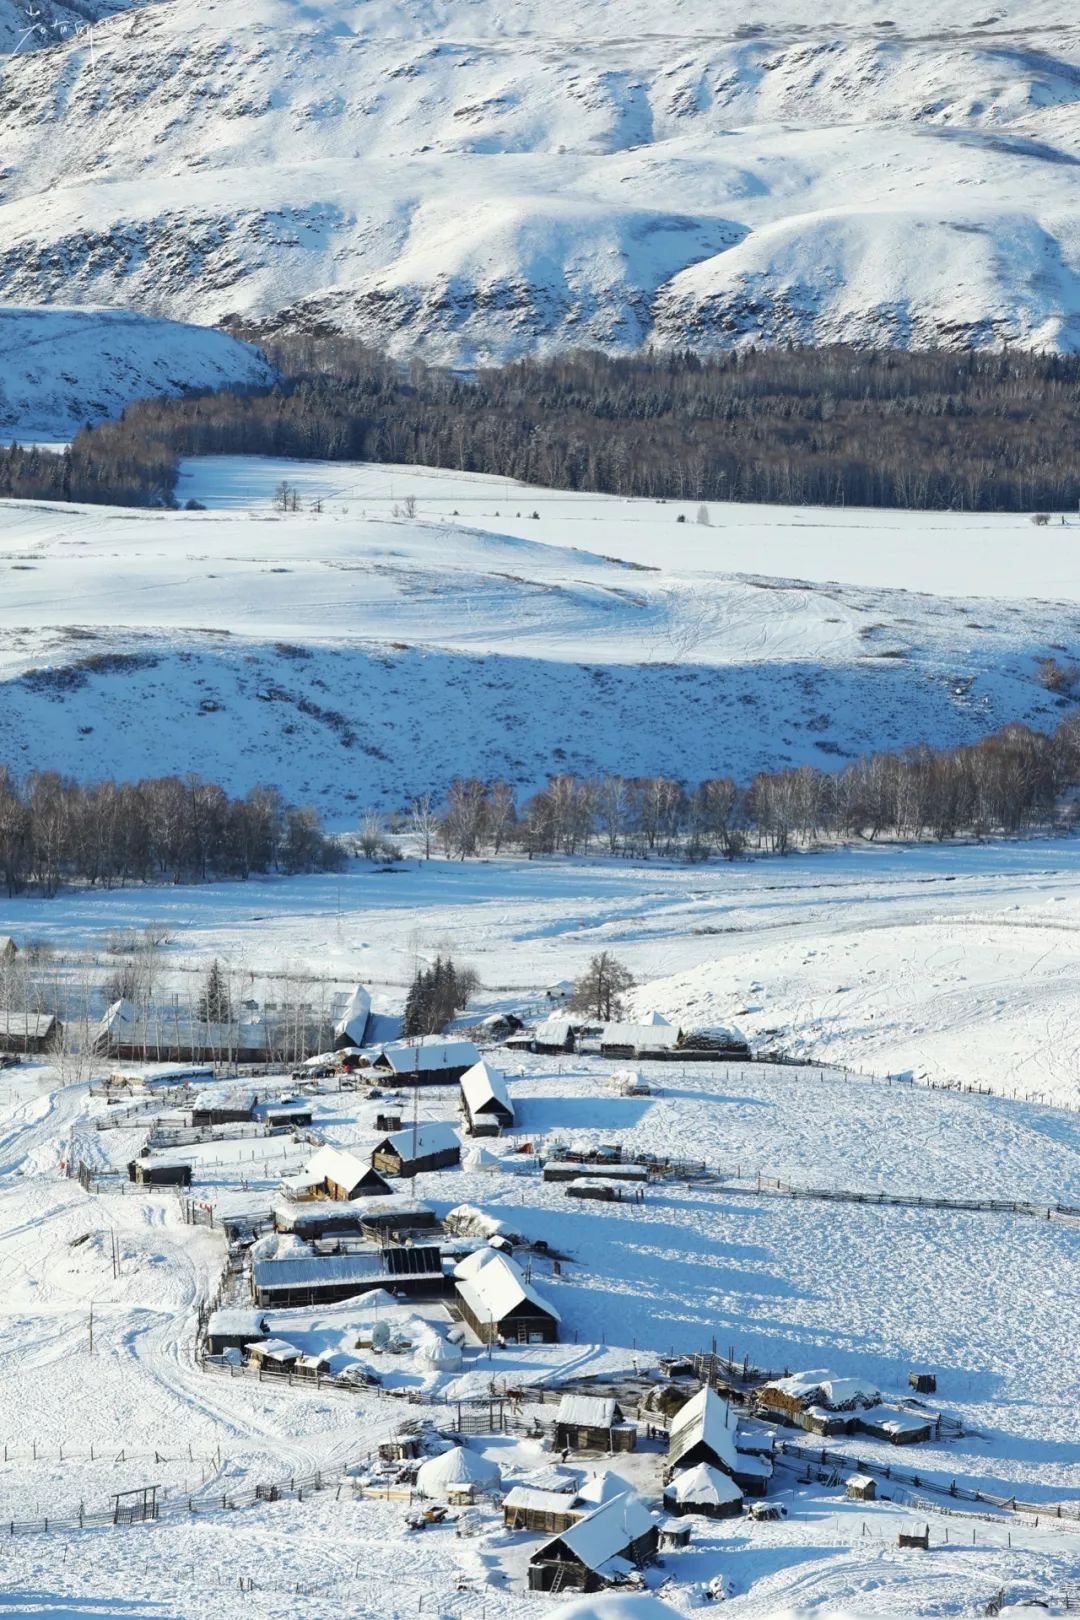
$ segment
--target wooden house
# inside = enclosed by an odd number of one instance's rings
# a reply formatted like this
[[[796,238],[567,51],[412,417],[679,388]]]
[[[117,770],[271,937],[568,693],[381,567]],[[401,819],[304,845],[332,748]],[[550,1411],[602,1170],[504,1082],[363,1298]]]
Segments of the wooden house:
[[[254,1305],[263,1309],[279,1309],[330,1304],[376,1288],[410,1296],[438,1297],[446,1292],[447,1283],[438,1246],[390,1247],[343,1254],[296,1254],[252,1262],[251,1288]]]
[[[333,1036],[333,1048],[337,1050],[363,1047],[371,1021],[372,1002],[369,992],[361,985],[356,985],[351,993],[334,1027]]]
[[[432,1036],[416,1040],[394,1042],[383,1046],[367,1060],[366,1072],[372,1077],[389,1078],[408,1085],[456,1084],[466,1072],[480,1060],[480,1053],[472,1041]]]
[[[298,1200],[319,1199],[341,1202],[362,1198],[392,1195],[392,1188],[370,1163],[347,1150],[325,1145],[316,1152],[302,1173],[284,1180],[282,1186],[287,1196]]]
[[[152,1187],[162,1187],[166,1186],[187,1187],[192,1184],[192,1167],[190,1163],[172,1163],[146,1158],[138,1158],[129,1162],[128,1167],[129,1181],[138,1185]]]
[[[616,1058],[634,1058],[669,1054],[677,1048],[682,1031],[655,1012],[644,1021],[611,1023],[601,1026],[598,1039],[601,1055]]]
[[[267,1336],[265,1328],[265,1317],[262,1312],[248,1307],[222,1307],[212,1313],[208,1319],[204,1340],[206,1355],[218,1356],[231,1349],[241,1350]]]
[[[473,1136],[499,1135],[514,1124],[514,1109],[509,1096],[504,1074],[484,1059],[470,1068],[460,1079],[461,1105],[468,1133]]]
[[[508,1045],[523,1045],[535,1053],[553,1055],[574,1052],[577,1027],[573,1021],[565,1017],[554,1017],[543,1021],[526,1037],[514,1038]]]
[[[635,1569],[654,1559],[659,1542],[657,1522],[636,1496],[628,1493],[613,1498],[555,1536],[533,1554],[529,1564],[529,1588],[534,1591],[597,1591],[610,1584],[622,1584]]]
[[[877,1496],[877,1485],[875,1479],[868,1475],[856,1474],[849,1477],[846,1481],[846,1495],[849,1500],[858,1501],[875,1501]]]
[[[373,1149],[371,1164],[377,1171],[394,1176],[413,1177],[417,1174],[454,1166],[460,1163],[460,1140],[453,1125],[447,1122],[425,1122],[388,1135]]]
[[[733,1477],[741,1464],[736,1444],[735,1421],[727,1405],[711,1386],[705,1385],[672,1416],[669,1432],[669,1444],[666,1471],[669,1478],[679,1471],[705,1463]]]
[[[462,1316],[481,1342],[557,1343],[560,1318],[556,1309],[534,1288],[514,1261],[497,1249],[483,1251],[487,1258],[469,1274],[462,1275],[462,1264],[455,1268],[455,1289]]]
[[[589,1509],[574,1506],[573,1492],[533,1488],[519,1484],[509,1492],[502,1504],[504,1525],[509,1529],[537,1532],[551,1536],[561,1533],[586,1515]]]
[[[693,1467],[677,1472],[665,1488],[663,1501],[665,1510],[675,1516],[696,1514],[712,1518],[735,1516],[741,1513],[744,1495],[733,1477],[702,1461]]]
[[[567,1394],[562,1397],[555,1418],[555,1447],[560,1450],[613,1452],[635,1450],[637,1438],[636,1426],[625,1422],[620,1406],[614,1398]]]
[[[21,1012],[0,1008],[0,1052],[28,1055],[43,1053],[55,1049],[61,1040],[63,1027],[60,1021],[54,1014]]]

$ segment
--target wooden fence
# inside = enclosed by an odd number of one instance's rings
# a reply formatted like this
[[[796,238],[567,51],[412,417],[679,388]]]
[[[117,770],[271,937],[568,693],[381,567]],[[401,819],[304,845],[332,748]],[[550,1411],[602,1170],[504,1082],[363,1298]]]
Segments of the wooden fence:
[[[829,1188],[819,1188],[789,1183],[757,1172],[755,1187],[739,1189],[740,1193],[752,1192],[760,1195],[868,1205],[1021,1215],[1042,1220],[1080,1221],[1080,1207],[1057,1202],[1051,1203],[1015,1200],[946,1197],[878,1191],[874,1192]]]

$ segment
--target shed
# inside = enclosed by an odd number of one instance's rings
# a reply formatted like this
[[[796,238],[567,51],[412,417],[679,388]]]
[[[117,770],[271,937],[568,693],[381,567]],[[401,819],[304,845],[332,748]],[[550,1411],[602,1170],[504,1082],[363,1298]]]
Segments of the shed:
[[[129,1161],[128,1168],[129,1181],[142,1186],[190,1186],[192,1181],[192,1167],[190,1163],[171,1163],[149,1159],[139,1158]]]
[[[614,1398],[596,1396],[565,1394],[561,1400],[555,1416],[555,1448],[576,1451],[628,1451],[636,1448],[637,1428],[625,1422],[621,1408]]]
[[[856,1474],[849,1477],[846,1481],[846,1495],[849,1500],[864,1501],[875,1501],[877,1496],[877,1486],[876,1481],[873,1477],[863,1474]]]
[[[650,1095],[650,1087],[639,1070],[630,1068],[613,1071],[610,1077],[610,1081],[613,1087],[623,1096],[645,1096]]]
[[[726,1404],[711,1386],[705,1385],[680,1408],[671,1419],[667,1465],[669,1477],[677,1471],[704,1462],[733,1477],[741,1464],[735,1441],[735,1425]]]
[[[455,1083],[480,1060],[480,1053],[472,1041],[448,1039],[441,1036],[432,1036],[416,1040],[388,1043],[371,1056],[368,1067],[373,1074],[389,1075],[413,1085]]]
[[[265,1118],[271,1128],[291,1127],[295,1129],[304,1129],[311,1126],[314,1115],[313,1107],[310,1102],[303,1102],[296,1100],[268,1102],[264,1108]]]
[[[529,1590],[544,1591],[574,1589],[588,1592],[598,1590],[654,1558],[658,1544],[658,1527],[656,1521],[636,1496],[626,1493],[599,1507],[545,1544],[532,1556],[529,1566]]]
[[[514,1109],[510,1100],[504,1074],[484,1059],[470,1068],[460,1079],[461,1101],[467,1129],[472,1136],[497,1135],[514,1125]]]
[[[528,1039],[529,1048],[537,1053],[556,1054],[573,1052],[575,1044],[576,1026],[568,1018],[550,1018],[538,1024]]]
[[[483,1344],[501,1340],[519,1343],[552,1343],[557,1341],[560,1317],[557,1310],[540,1295],[513,1260],[497,1250],[490,1250],[490,1257],[467,1276],[455,1275],[455,1287],[462,1316]]]
[[[908,1374],[908,1385],[918,1394],[935,1393],[937,1386],[935,1374],[913,1371]]]
[[[636,1057],[655,1053],[666,1054],[676,1050],[682,1031],[661,1018],[659,1014],[653,1014],[649,1021],[639,1022],[608,1023],[601,1028],[599,1042],[601,1054],[610,1057]]]
[[[194,1104],[191,1111],[191,1125],[202,1127],[252,1121],[257,1101],[257,1094],[251,1089],[235,1089],[215,1095],[200,1097]]]
[[[62,1026],[55,1014],[21,1012],[8,1009],[0,1009],[0,1051],[22,1054],[31,1054],[45,1052],[56,1046],[62,1036]]]
[[[911,1412],[885,1405],[880,1405],[857,1413],[856,1428],[871,1437],[887,1441],[894,1445],[911,1444],[923,1442],[931,1438],[935,1421],[926,1414]]]
[[[250,1362],[261,1369],[282,1371],[291,1370],[300,1359],[302,1353],[293,1345],[282,1338],[271,1338],[249,1344],[246,1348]]]
[[[678,1472],[664,1490],[664,1508],[673,1515],[698,1514],[712,1518],[735,1516],[741,1512],[743,1500],[741,1488],[730,1476],[707,1463],[702,1462],[691,1468]]]
[[[609,1178],[605,1180],[580,1177],[565,1184],[565,1196],[579,1199],[601,1201],[622,1201],[622,1189],[619,1183]]]
[[[497,1464],[465,1446],[455,1446],[449,1450],[428,1459],[418,1467],[416,1478],[417,1489],[426,1496],[446,1499],[451,1501],[472,1500],[479,1494],[498,1490],[501,1485],[501,1474]]]
[[[352,991],[334,1028],[333,1045],[335,1050],[363,1047],[371,1018],[371,996],[364,986],[357,984]]]
[[[212,1313],[208,1319],[204,1342],[206,1353],[212,1356],[219,1356],[229,1349],[244,1349],[265,1335],[265,1317],[261,1311],[245,1307],[223,1307]]]
[[[691,1525],[687,1520],[674,1517],[662,1522],[659,1527],[659,1547],[661,1551],[681,1549],[689,1545],[691,1536]]]
[[[648,1168],[638,1164],[597,1160],[588,1162],[587,1178],[642,1183],[648,1181]],[[576,1181],[583,1176],[583,1164],[576,1160],[552,1160],[545,1161],[543,1168],[543,1181]]]
[[[393,1175],[412,1177],[420,1173],[451,1167],[460,1163],[460,1140],[453,1125],[448,1122],[427,1122],[387,1135],[372,1151],[372,1167],[378,1171]]]
[[[519,1484],[507,1494],[502,1503],[504,1524],[510,1530],[526,1530],[556,1535],[569,1527],[587,1514],[588,1508],[574,1508],[572,1495],[565,1492],[533,1488]]]

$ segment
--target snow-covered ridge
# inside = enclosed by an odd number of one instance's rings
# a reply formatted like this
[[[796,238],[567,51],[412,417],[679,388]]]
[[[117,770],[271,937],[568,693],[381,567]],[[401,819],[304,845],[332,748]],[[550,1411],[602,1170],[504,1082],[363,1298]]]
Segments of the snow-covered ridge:
[[[716,344],[747,339],[1080,347],[1080,30],[1064,0],[1036,0],[978,19],[967,5],[910,0],[897,20],[874,20],[853,0],[831,7],[827,23],[803,0],[757,24],[729,0],[635,0],[630,4],[467,0],[332,0],[316,9],[274,0],[219,7],[172,0],[113,16],[94,33],[8,61],[0,74],[0,295],[31,300],[110,300],[212,324],[234,314],[276,325],[317,322],[347,328],[400,351],[464,361],[590,342],[619,350],[646,342]]]
[[[43,435],[65,438],[88,423],[119,415],[131,400],[158,395],[177,395],[191,389],[265,384],[273,378],[272,369],[255,349],[222,333],[115,309],[31,308],[0,305],[0,436]]]

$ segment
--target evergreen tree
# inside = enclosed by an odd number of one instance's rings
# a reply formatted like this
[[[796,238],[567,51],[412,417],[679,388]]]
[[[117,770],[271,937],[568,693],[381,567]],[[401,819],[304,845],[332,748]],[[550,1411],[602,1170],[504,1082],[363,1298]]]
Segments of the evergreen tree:
[[[216,958],[211,965],[197,1005],[198,1016],[201,1021],[208,1024],[226,1024],[232,1021],[232,1011],[226,978],[218,960]]]

